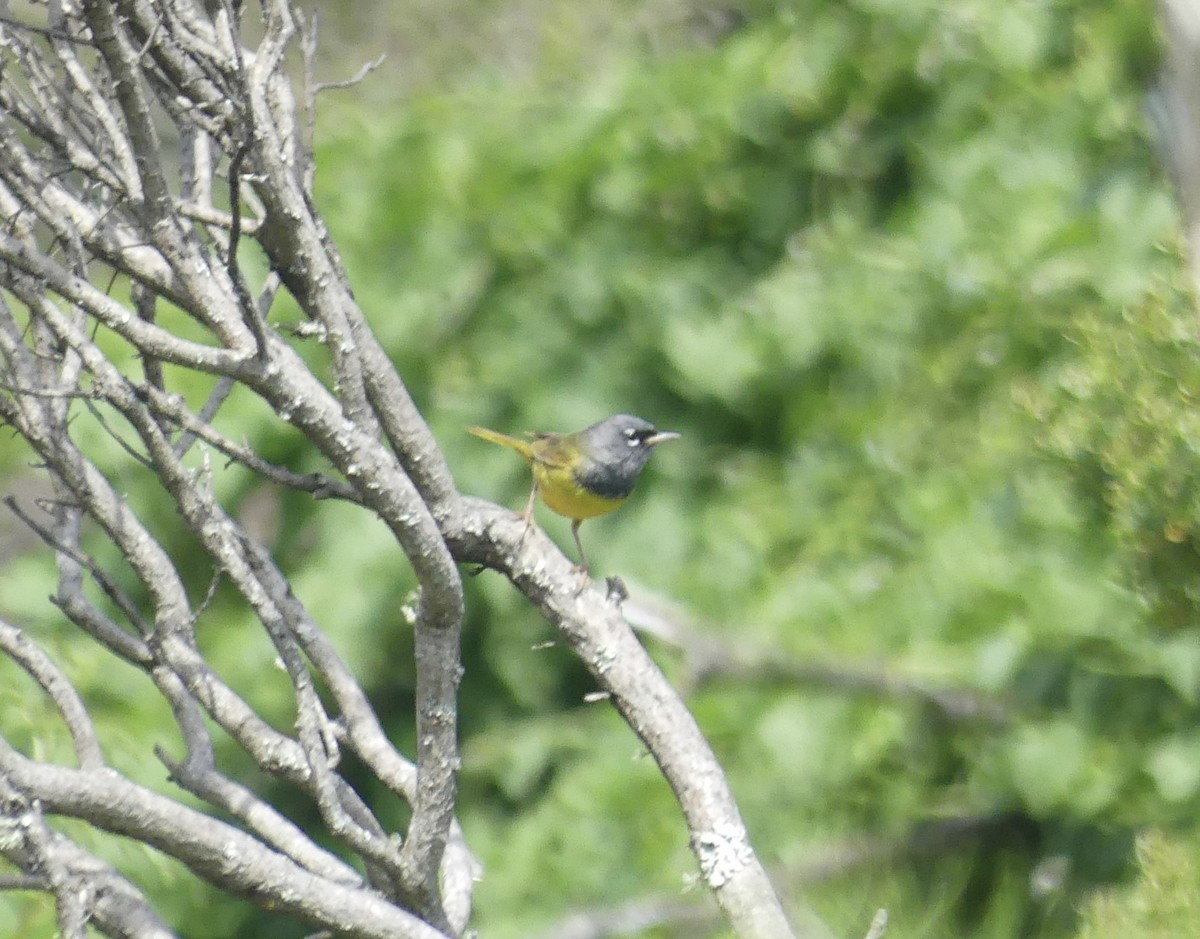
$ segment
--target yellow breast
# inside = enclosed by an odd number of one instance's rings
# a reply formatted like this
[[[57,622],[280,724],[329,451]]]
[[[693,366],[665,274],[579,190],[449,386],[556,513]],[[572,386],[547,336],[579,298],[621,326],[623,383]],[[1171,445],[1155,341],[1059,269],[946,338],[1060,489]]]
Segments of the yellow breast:
[[[606,498],[587,491],[579,483],[572,468],[568,466],[552,465],[535,460],[532,466],[539,493],[546,505],[559,514],[572,519],[579,520],[595,517],[612,511],[625,502],[624,498],[616,499]]]

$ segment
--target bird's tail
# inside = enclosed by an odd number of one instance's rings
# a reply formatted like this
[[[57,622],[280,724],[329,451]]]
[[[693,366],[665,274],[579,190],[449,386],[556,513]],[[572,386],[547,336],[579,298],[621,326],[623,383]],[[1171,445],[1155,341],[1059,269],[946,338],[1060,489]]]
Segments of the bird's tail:
[[[480,438],[515,450],[528,460],[533,460],[533,452],[530,442],[479,426],[472,426],[467,428],[468,432]]]

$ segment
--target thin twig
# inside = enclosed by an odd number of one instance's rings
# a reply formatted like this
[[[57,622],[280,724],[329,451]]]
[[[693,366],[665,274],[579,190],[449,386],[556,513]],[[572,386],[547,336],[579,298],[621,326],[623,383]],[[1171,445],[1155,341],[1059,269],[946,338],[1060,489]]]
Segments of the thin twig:
[[[367,76],[377,69],[382,66],[387,57],[387,53],[382,53],[375,59],[364,63],[354,75],[345,79],[314,83],[313,88],[314,96],[328,90],[351,88],[363,82]]]
[[[155,747],[155,753],[169,770],[171,779],[191,793],[241,820],[263,840],[312,872],[341,883],[356,885],[361,883],[361,877],[349,866],[311,841],[297,826],[248,788],[231,780],[217,770],[213,744],[199,704],[176,676],[164,676],[163,690],[168,695],[188,749],[187,759],[179,762],[170,757],[162,747]]]
[[[313,494],[317,498],[337,498],[352,502],[361,502],[360,497],[354,489],[342,481],[320,473],[299,474],[286,468],[268,462],[250,447],[235,443],[210,426],[203,415],[194,415],[178,397],[163,394],[153,387],[142,384],[133,386],[134,392],[143,399],[154,413],[175,422],[194,438],[202,439],[229,458],[266,478],[286,487]],[[205,411],[215,410],[223,399],[220,388],[216,388],[206,404]],[[182,459],[187,448],[183,446],[185,437],[173,448],[177,459]]]
[[[8,495],[3,501],[21,521],[41,538],[45,543],[87,570],[106,597],[144,634],[150,632],[150,627],[132,600],[121,589],[114,578],[93,558],[72,545],[66,543],[24,511],[14,497]]]
[[[886,909],[881,908],[875,914],[864,939],[882,939],[887,930],[888,922],[888,914]]]
[[[231,222],[226,253],[226,272],[234,288],[243,321],[254,337],[256,358],[261,362],[265,362],[268,356],[268,344],[264,322],[252,298],[238,260],[238,248],[242,234],[241,223],[241,167],[250,149],[250,143],[246,142],[239,146],[230,159],[228,174]]]
[[[0,620],[0,649],[29,674],[54,702],[71,736],[80,768],[94,770],[99,769],[106,764],[96,731],[86,706],[75,688],[50,657],[20,630],[6,621]]]
[[[25,874],[21,875],[0,875],[0,891],[43,891],[47,889],[48,885],[44,877],[38,875]]]
[[[62,30],[44,27],[15,18],[7,14],[0,14],[0,23],[15,29],[52,39],[75,43],[84,46],[92,46],[91,38],[75,36]]]

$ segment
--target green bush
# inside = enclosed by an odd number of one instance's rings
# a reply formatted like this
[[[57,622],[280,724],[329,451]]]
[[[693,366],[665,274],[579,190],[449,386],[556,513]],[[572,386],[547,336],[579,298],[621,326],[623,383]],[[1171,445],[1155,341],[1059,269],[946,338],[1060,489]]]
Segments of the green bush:
[[[1087,889],[1127,872],[1135,830],[1154,824],[1189,825],[1200,802],[1200,641],[1195,636],[1197,504],[1190,481],[1195,446],[1196,342],[1172,195],[1156,164],[1145,118],[1145,84],[1158,63],[1152,6],[1141,2],[795,2],[739,4],[722,34],[649,55],[634,44],[589,59],[590,71],[463,79],[452,94],[415,95],[393,114],[343,104],[319,139],[319,196],[362,303],[444,446],[463,490],[520,508],[529,482],[519,459],[465,435],[465,426],[570,430],[617,411],[633,411],[685,436],[655,457],[638,496],[622,511],[583,527],[595,569],[672,598],[704,633],[760,667],[695,680],[689,701],[730,774],[756,845],[783,882],[826,846],[868,836],[896,849],[807,891],[839,935],[863,934],[877,906],[891,910],[889,937],[1073,935],[1075,904]],[[671,795],[627,728],[605,705],[583,703],[591,684],[542,623],[508,585],[488,574],[472,580],[464,653],[462,821],[487,870],[478,892],[477,927],[488,937],[531,936],[566,911],[678,890],[694,867]],[[411,732],[411,649],[398,612],[411,587],[384,532],[350,527],[333,506],[281,499],[278,544],[301,597],[347,653],[402,743]],[[208,651],[234,678],[269,673],[268,651],[243,648],[234,608]],[[264,430],[248,414],[244,434],[282,463],[305,468],[288,434]],[[987,717],[952,715],[897,684],[978,697]],[[697,678],[681,650],[654,643],[656,656],[683,686]],[[546,58],[552,65],[586,49],[587,31],[564,29]],[[1046,859],[1064,858],[1067,876],[1049,893],[1030,890]],[[925,836],[951,820],[980,821],[931,851]],[[232,474],[219,483],[247,504],[262,493],[254,481]],[[539,521],[566,547],[569,526],[539,509]]]
[[[1029,896],[1027,877],[1048,850],[1071,858],[1071,890],[1115,875],[1127,864],[1130,829],[1195,813],[1200,764],[1194,722],[1200,646],[1181,626],[1191,618],[1194,508],[1189,500],[1191,300],[1168,286],[1182,276],[1173,199],[1154,161],[1144,116],[1144,81],[1157,60],[1150,8],[1141,4],[855,3],[759,7],[719,43],[658,58],[617,55],[584,81],[495,83],[414,101],[391,130],[369,116],[323,153],[325,193],[363,300],[435,425],[466,490],[519,506],[527,480],[519,462],[462,435],[469,422],[509,429],[568,429],[628,409],[686,435],[654,459],[643,493],[617,516],[584,527],[597,565],[672,596],[729,647],[799,663],[884,671],[929,687],[967,689],[996,703],[1002,722],[957,721],[908,701],[754,680],[701,683],[691,701],[731,773],[760,847],[770,859],[857,831],[900,839],[946,816],[1013,815],[1030,823],[1008,847],[974,846],[966,880],[960,862],[929,861],[926,876],[875,883],[896,905],[890,935],[1013,934],[1014,923],[1035,922],[1049,935],[1071,930],[1069,912]],[[466,686],[468,819],[500,853],[481,889],[481,924],[515,936],[559,910],[675,886],[690,863],[661,821],[665,790],[634,761],[630,734],[578,702],[588,683],[563,656],[529,650],[546,632],[501,583],[476,588]],[[854,932],[872,913],[827,886],[815,898],[838,926]],[[604,827],[608,818],[638,818],[639,842]],[[661,660],[686,678],[677,650],[662,648]],[[542,518],[562,544],[566,525]],[[355,163],[354,186],[335,167]]]

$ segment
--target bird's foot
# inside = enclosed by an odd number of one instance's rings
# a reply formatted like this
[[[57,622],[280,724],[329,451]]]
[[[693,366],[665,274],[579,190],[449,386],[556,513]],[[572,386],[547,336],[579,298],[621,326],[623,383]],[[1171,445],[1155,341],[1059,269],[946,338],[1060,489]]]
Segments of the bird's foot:
[[[576,594],[582,593],[591,583],[588,566],[585,564],[581,565],[577,564],[572,566],[571,571],[578,579],[576,590]]]
[[[606,600],[619,608],[628,597],[629,595],[628,589],[620,576],[613,575],[605,578],[606,590]]]

